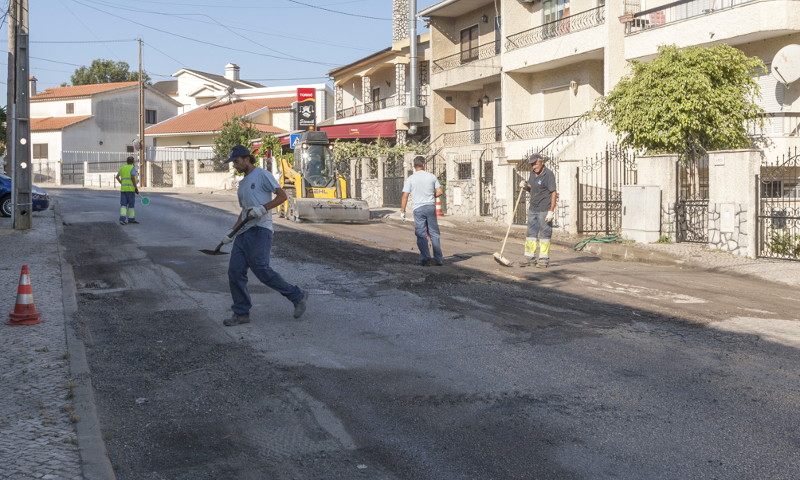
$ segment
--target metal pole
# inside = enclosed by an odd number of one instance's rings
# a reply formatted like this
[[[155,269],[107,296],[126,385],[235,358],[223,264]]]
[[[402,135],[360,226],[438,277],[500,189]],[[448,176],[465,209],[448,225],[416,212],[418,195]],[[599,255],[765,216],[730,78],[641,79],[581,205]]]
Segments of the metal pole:
[[[419,91],[418,58],[418,45],[417,38],[416,15],[417,4],[416,0],[409,0],[409,30],[410,52],[410,68],[409,72],[410,78],[410,107],[418,107],[419,103],[418,98]]]
[[[146,144],[144,135],[145,115],[145,106],[144,95],[145,95],[143,74],[142,51],[142,38],[138,38],[138,54],[139,96],[139,132],[140,148],[139,153],[140,160],[139,185],[143,187],[146,186],[146,172],[147,168],[146,161]]]

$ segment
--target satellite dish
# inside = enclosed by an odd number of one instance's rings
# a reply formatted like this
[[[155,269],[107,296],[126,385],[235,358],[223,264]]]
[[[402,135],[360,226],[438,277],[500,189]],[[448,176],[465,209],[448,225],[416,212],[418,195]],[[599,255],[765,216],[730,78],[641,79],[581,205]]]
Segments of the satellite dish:
[[[800,79],[800,45],[795,44],[791,44],[782,48],[777,52],[772,61],[772,75],[780,82],[787,86],[792,83]]]

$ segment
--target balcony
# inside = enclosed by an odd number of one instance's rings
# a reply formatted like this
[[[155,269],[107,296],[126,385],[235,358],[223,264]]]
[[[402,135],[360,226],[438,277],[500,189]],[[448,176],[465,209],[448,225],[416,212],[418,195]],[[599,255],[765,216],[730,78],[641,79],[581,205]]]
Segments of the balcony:
[[[487,127],[489,128],[474,129],[463,131],[446,133],[442,134],[441,145],[444,147],[456,147],[470,145],[492,143],[500,142],[502,139],[500,127]]]
[[[627,60],[647,60],[657,54],[659,45],[675,43],[680,47],[724,42],[734,46],[752,42],[766,40],[796,33],[800,18],[800,2],[792,0],[680,0],[665,5],[626,15],[625,55]]]
[[[777,112],[773,113],[766,113],[762,115],[764,122],[763,129],[753,122],[747,126],[748,135],[752,137],[757,137],[761,136],[770,137],[795,137],[800,136],[800,112]]]
[[[633,19],[626,23],[626,35],[650,28],[655,28],[695,17],[706,15],[758,0],[679,0],[679,1],[633,14]]]
[[[433,90],[445,89],[466,91],[478,88],[489,83],[499,81],[500,70],[500,42],[491,42],[480,46],[463,50],[458,53],[431,61],[431,86]]]
[[[507,52],[528,46],[571,33],[573,33],[604,24],[605,20],[605,7],[602,6],[573,15],[567,16],[559,20],[547,23],[537,27],[506,37],[505,47]]]
[[[594,58],[602,60],[602,47],[607,44],[606,30],[595,28],[605,24],[606,16],[605,6],[596,8],[565,17],[506,37],[504,60],[505,70],[521,72],[543,70],[557,67],[552,64],[546,66],[549,62],[572,63]],[[558,38],[560,42],[557,47],[549,48],[532,46]]]
[[[511,141],[530,140],[544,138],[555,137],[560,135],[569,136],[579,135],[582,130],[585,122],[577,121],[582,117],[578,116],[560,118],[540,121],[509,125],[506,127],[505,136],[505,141]]]
[[[336,113],[336,119],[341,120],[357,116],[368,114],[375,112],[382,112],[375,115],[369,115],[372,117],[377,115],[382,118],[370,118],[367,120],[376,120],[393,118],[397,118],[397,110],[393,107],[401,107],[410,105],[410,93],[405,93],[399,99],[396,94],[376,101],[372,101],[358,105],[338,110]],[[418,95],[419,107],[428,107],[428,95]],[[364,118],[359,118],[358,121],[364,121]]]

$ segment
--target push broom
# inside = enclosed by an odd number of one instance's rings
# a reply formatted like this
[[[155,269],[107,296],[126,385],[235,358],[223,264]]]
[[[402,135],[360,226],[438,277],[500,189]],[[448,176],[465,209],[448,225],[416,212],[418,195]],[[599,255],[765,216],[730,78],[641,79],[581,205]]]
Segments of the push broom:
[[[500,252],[495,252],[493,255],[494,259],[500,264],[507,267],[511,267],[511,262],[503,256],[504,249],[513,224],[514,219],[516,215],[517,210],[522,197],[526,190],[523,187],[520,192],[516,201],[506,234],[503,242],[501,248]]]

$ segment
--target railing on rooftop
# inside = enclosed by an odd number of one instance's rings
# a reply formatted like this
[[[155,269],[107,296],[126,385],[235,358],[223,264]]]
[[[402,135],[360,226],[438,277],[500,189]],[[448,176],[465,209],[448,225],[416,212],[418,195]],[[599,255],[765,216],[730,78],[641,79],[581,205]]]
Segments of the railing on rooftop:
[[[472,62],[483,59],[497,56],[500,52],[500,44],[497,40],[492,42],[476,47],[463,50],[459,53],[434,60],[431,63],[431,73],[434,74],[453,69]]]
[[[511,51],[544,41],[549,39],[584,30],[603,24],[605,21],[605,7],[601,6],[596,8],[565,17],[558,20],[546,23],[540,26],[511,35],[507,37],[505,45],[506,51]]]
[[[511,141],[526,140],[551,137],[559,135],[570,136],[578,135],[582,131],[585,121],[576,121],[582,117],[578,116],[572,116],[547,120],[508,125],[505,132],[505,141]]]
[[[741,5],[754,2],[759,0],[680,0],[668,4],[646,10],[633,14],[632,20],[628,21],[626,25],[626,35],[684,20],[714,13]]]
[[[341,119],[388,108],[396,106],[410,105],[410,94],[406,93],[402,103],[398,103],[397,95],[393,95],[376,101],[371,101],[358,105],[338,110],[336,113],[336,118]],[[428,100],[428,95],[418,95],[418,106],[423,107],[427,106]]]
[[[444,133],[441,136],[442,147],[454,147],[475,144],[494,143],[502,140],[500,127],[487,127],[489,128],[473,129],[464,131]]]

